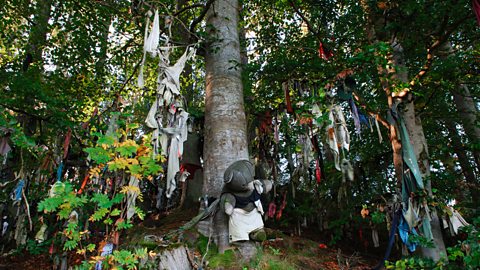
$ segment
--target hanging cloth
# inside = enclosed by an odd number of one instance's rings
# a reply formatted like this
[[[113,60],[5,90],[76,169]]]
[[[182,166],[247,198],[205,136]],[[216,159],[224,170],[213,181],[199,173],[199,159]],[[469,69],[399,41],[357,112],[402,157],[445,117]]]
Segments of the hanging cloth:
[[[290,94],[289,87],[289,83],[287,82],[283,82],[282,85],[284,92],[285,98],[285,102],[287,109],[287,113],[292,114],[294,113],[293,107],[292,107]]]
[[[35,236],[35,240],[39,243],[41,243],[45,240],[45,236],[47,227],[46,223],[45,225],[44,223],[36,234]]]
[[[352,97],[350,100],[349,98],[349,103],[352,113],[352,115],[354,119],[354,123],[357,134],[360,134],[361,132],[361,127],[359,115],[358,110]]]
[[[369,128],[370,128],[370,124],[367,116],[357,109],[359,117],[360,123],[361,124],[365,125]]]
[[[414,206],[413,199],[411,196],[408,200],[408,209],[403,211],[403,216],[410,229],[412,229],[417,226],[420,220],[419,216],[418,215],[418,209]]]
[[[480,0],[472,0],[473,9],[477,20],[478,25],[480,25]]]
[[[57,169],[57,182],[61,182],[62,178],[63,167],[64,165],[63,161],[61,161]]]
[[[316,160],[315,171],[315,175],[317,184],[319,184],[321,181],[321,171],[318,157]]]
[[[2,155],[6,156],[11,150],[11,148],[9,144],[8,143],[8,137],[4,137],[0,138],[0,155]]]
[[[372,228],[372,240],[375,248],[379,247],[380,243],[379,245],[379,240],[378,231],[374,228]]]
[[[394,211],[392,225],[390,228],[389,238],[389,242],[387,246],[387,249],[383,258],[379,263],[374,269],[377,270],[384,269],[385,262],[389,259],[392,248],[395,241],[395,236],[397,228],[397,225],[401,216],[401,210]]]
[[[162,131],[172,136],[171,139],[169,152],[168,159],[167,178],[167,182],[166,197],[170,198],[176,188],[176,181],[175,176],[180,169],[180,159],[183,154],[183,143],[187,140],[188,132],[188,127],[187,123],[188,119],[188,113],[182,109],[179,113],[175,128],[162,129]]]
[[[5,216],[3,217],[2,228],[2,232],[1,237],[4,237],[8,229],[9,224],[7,220],[7,216]]]
[[[9,144],[8,143],[8,137],[9,136],[0,138],[0,155],[4,156],[4,158],[2,164],[5,165],[7,161],[8,154],[11,150],[11,148]]]
[[[400,134],[402,142],[402,151],[403,159],[405,163],[408,167],[413,175],[418,189],[424,189],[423,181],[422,178],[415,153],[414,153],[412,145],[403,119],[400,116],[398,119],[400,126]]]
[[[345,180],[353,181],[354,179],[354,171],[353,167],[350,162],[346,159],[343,159],[341,163],[342,178],[342,182],[344,183],[347,181]]]
[[[138,193],[137,192],[129,191],[127,193],[127,219],[131,219],[134,216],[135,212],[135,202],[138,195]],[[132,176],[130,176],[129,184],[127,185],[135,187],[139,187],[139,181],[136,177]]]
[[[22,198],[22,192],[25,185],[25,182],[22,178],[17,184],[17,185],[14,191],[14,201],[16,202],[20,202]]]
[[[458,234],[459,228],[470,225],[469,224],[469,223],[465,221],[465,220],[457,210],[453,209],[453,207],[449,206],[448,207],[448,208],[452,214],[450,216],[449,214],[449,219],[451,226],[451,232],[453,232],[452,235],[454,235]]]
[[[430,240],[433,240],[433,233],[432,233],[430,220],[427,216],[423,217],[421,231],[422,232],[424,237]]]
[[[320,42],[319,45],[318,51],[318,55],[320,58],[324,60],[328,60],[333,56],[333,52],[325,46],[324,46],[322,42]]]
[[[413,242],[409,240],[409,238],[410,234],[417,235],[418,235],[415,229],[413,228],[410,230],[409,226],[403,217],[400,218],[400,224],[398,225],[399,235],[402,241],[406,246],[410,252],[414,252],[416,249],[416,243]]]
[[[77,194],[81,195],[79,194],[82,194],[85,187],[89,179],[89,174],[87,174],[84,178],[82,182],[81,186],[77,193]]]
[[[155,13],[154,18],[152,32],[151,30],[150,34],[147,39],[146,43],[144,47],[147,52],[149,52],[155,57],[157,53],[157,49],[159,44],[160,35],[160,31],[159,20],[158,10],[156,10]]]
[[[274,218],[276,210],[276,204],[273,202],[272,201],[269,205],[269,209],[267,215],[270,218]]]
[[[328,145],[333,154],[335,167],[338,171],[341,171],[340,164],[340,155],[335,132],[335,120],[333,112],[333,110],[330,110],[329,115],[329,123],[326,128],[327,131],[327,135]]]
[[[382,143],[383,139],[379,126],[378,121],[376,116],[375,118],[375,124],[377,131],[379,139],[379,143]]]
[[[337,142],[341,147],[348,151],[349,151],[350,140],[349,133],[345,119],[342,109],[339,105],[336,105],[332,107],[332,108],[335,124],[335,131]]]
[[[66,159],[68,153],[70,141],[71,139],[72,132],[71,128],[68,128],[68,130],[65,136],[65,138],[63,148],[64,152],[63,157],[63,159]]]
[[[108,255],[112,254],[114,247],[113,243],[107,243],[101,248],[101,252],[100,256],[103,257],[107,256]],[[95,270],[102,270],[102,259],[95,264]]]
[[[168,66],[168,63],[161,61],[159,63],[160,68],[164,70],[165,78],[160,82],[163,84],[175,95],[180,95],[179,88],[180,90],[180,75],[183,70],[185,66],[186,61],[192,57],[195,53],[195,49],[192,47],[188,47],[183,54],[177,61],[173,66]]]

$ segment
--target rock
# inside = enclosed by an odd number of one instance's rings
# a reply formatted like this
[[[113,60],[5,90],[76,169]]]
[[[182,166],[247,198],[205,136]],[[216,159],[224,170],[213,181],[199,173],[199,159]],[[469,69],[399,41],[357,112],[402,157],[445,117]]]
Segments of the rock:
[[[160,260],[158,269],[163,270],[161,269],[170,270],[189,270],[193,269],[190,262],[187,252],[187,249],[182,246],[175,249],[170,250],[166,250],[159,254],[157,260]]]
[[[256,257],[257,250],[255,242],[251,241],[245,241],[241,242],[235,242],[234,245],[238,250],[241,256],[241,258],[246,262],[244,263],[249,263],[250,261]]]

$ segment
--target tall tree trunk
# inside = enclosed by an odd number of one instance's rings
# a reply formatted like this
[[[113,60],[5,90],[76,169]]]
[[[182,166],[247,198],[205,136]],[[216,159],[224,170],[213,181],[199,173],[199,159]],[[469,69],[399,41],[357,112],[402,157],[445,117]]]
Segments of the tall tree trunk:
[[[472,201],[474,205],[478,205],[480,195],[479,191],[475,186],[477,182],[473,167],[466,153],[466,149],[462,143],[461,138],[457,131],[457,125],[452,119],[448,118],[444,121],[446,126],[454,152],[457,156],[460,164],[461,169],[467,183],[468,183]]]
[[[107,56],[108,46],[109,41],[108,38],[110,31],[110,26],[112,21],[113,15],[105,18],[103,18],[103,27],[100,41],[99,45],[100,51],[98,55],[98,60],[96,64],[95,63],[96,72],[98,75],[99,79],[104,80],[103,76],[108,72],[107,68],[106,67]]]
[[[404,83],[408,83],[408,73],[403,61],[403,48],[393,37],[392,44],[393,54],[389,60],[389,64],[392,64],[394,68],[385,69],[379,66],[379,73],[383,78],[381,82],[384,89],[387,94],[389,109],[401,102],[405,103],[405,112],[399,112],[404,118],[406,127],[418,161],[421,172],[423,177],[430,175],[430,171],[428,157],[428,150],[420,118],[415,113],[413,100],[398,99],[394,100],[391,91],[392,86],[388,79],[390,76],[399,80]],[[380,14],[375,14],[366,0],[361,0],[360,2],[367,16],[367,37],[371,44],[392,36],[385,31],[386,17]],[[429,257],[436,261],[439,261],[441,254],[446,255],[446,251],[441,231],[440,223],[436,212],[433,210],[432,215],[431,228],[434,239],[435,247],[431,249],[423,248],[421,250],[423,256]],[[402,182],[403,168],[403,162],[401,152],[402,146],[399,140],[399,134],[394,126],[390,126],[390,138],[394,154],[394,163],[395,171],[397,176],[398,184]],[[424,185],[431,196],[431,185],[429,181]],[[376,25],[383,25],[378,34],[375,28]],[[408,93],[407,98],[412,94]]]
[[[430,173],[429,156],[427,144],[423,129],[422,123],[420,117],[415,112],[414,102],[409,98],[407,93],[407,98],[402,101],[404,104],[404,109],[401,113],[405,122],[405,125],[409,135],[412,146],[416,156],[422,177],[424,180],[425,188],[430,196],[432,196],[431,184],[429,179]],[[438,262],[443,254],[444,257],[447,254],[442,234],[440,221],[435,209],[431,208],[431,228],[433,236],[433,240],[435,245],[433,248],[421,248],[421,252],[424,257],[428,257]],[[399,80],[404,83],[408,83],[408,73],[403,61],[403,47],[398,43],[394,42],[392,45],[394,54],[393,61],[396,67],[398,67],[396,73]]]
[[[478,111],[475,105],[475,101],[472,97],[468,87],[462,84],[458,84],[457,91],[452,91],[453,96],[456,107],[464,128],[466,134],[470,141],[470,145],[477,145],[471,148],[477,167],[480,172],[480,152],[479,148],[480,144],[480,124],[478,121]]]
[[[451,92],[453,96],[453,100],[457,110],[458,115],[461,119],[461,123],[470,142],[470,145],[475,145],[478,147],[470,147],[469,151],[472,151],[478,172],[480,173],[480,123],[478,117],[479,113],[474,100],[467,86],[456,81],[456,89]],[[451,42],[446,42],[442,49],[447,53],[439,57],[445,57],[449,55],[453,55],[455,52],[452,46]]]
[[[48,22],[50,18],[52,0],[45,0],[43,1],[36,1],[36,5],[35,9],[34,20],[29,37],[29,41],[27,47],[25,59],[23,65],[23,70],[26,71],[32,63],[37,63],[41,64],[43,61],[42,57],[43,49],[45,45],[48,31]]]
[[[43,71],[43,59],[42,57],[43,51],[46,41],[48,30],[48,22],[50,18],[52,0],[46,0],[44,1],[37,1],[35,6],[33,24],[29,36],[25,57],[23,61],[22,71],[27,72],[32,64],[36,64],[36,68],[39,74],[34,74],[34,76],[40,76]],[[27,115],[23,115],[21,122],[23,121],[24,131],[27,136],[30,136],[34,134],[37,128],[37,119]],[[34,95],[27,94],[24,98],[25,105],[33,107],[34,105]]]
[[[238,0],[216,0],[210,8],[207,14],[207,21],[208,33],[210,38],[205,58],[206,64],[206,84],[204,162],[204,181],[203,194],[219,198],[223,187],[223,174],[227,167],[235,161],[242,159],[248,159],[248,152],[246,126],[246,119],[244,109],[243,92],[240,63],[240,51],[238,29]],[[228,229],[227,218],[223,211],[218,211],[214,218],[213,227],[214,237],[220,252],[224,252],[228,244]]]

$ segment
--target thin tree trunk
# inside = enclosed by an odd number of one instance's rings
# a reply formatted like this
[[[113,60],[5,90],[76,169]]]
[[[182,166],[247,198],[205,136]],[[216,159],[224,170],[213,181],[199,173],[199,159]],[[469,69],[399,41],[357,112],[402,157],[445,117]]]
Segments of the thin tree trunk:
[[[50,18],[52,0],[45,0],[43,1],[37,1],[36,4],[34,18],[34,23],[31,30],[29,37],[29,41],[23,67],[23,70],[26,71],[32,63],[43,63],[42,55],[43,53],[43,47],[45,47],[48,30],[48,22]],[[42,69],[42,67],[39,68]]]
[[[216,0],[210,8],[207,14],[207,26],[210,39],[206,53],[206,84],[204,162],[204,181],[203,194],[214,197],[220,197],[223,186],[223,174],[227,167],[235,161],[242,159],[248,159],[248,152],[246,128],[246,121],[244,109],[243,92],[240,62],[240,51],[238,29],[238,0]],[[227,218],[223,211],[218,211],[214,219],[214,236],[220,252],[224,252],[228,245],[228,229]]]
[[[445,124],[449,133],[450,140],[452,144],[453,149],[458,158],[462,172],[464,176],[466,181],[469,185],[471,196],[472,201],[474,205],[478,205],[478,201],[480,194],[478,190],[475,185],[477,181],[475,175],[474,170],[467,155],[466,154],[466,150],[464,146],[461,141],[461,138],[457,131],[457,124],[451,119],[449,118],[445,120]],[[465,196],[463,193],[461,196]]]
[[[480,145],[480,129],[478,121],[478,111],[475,105],[475,101],[473,99],[467,86],[459,83],[457,90],[452,92],[457,110],[461,120],[466,134],[470,141],[470,145]],[[480,151],[478,147],[472,147],[471,150],[474,156],[475,161],[478,169],[480,172]]]
[[[451,91],[455,105],[463,127],[471,145],[480,145],[480,124],[478,121],[478,115],[479,113],[474,100],[467,86],[456,81],[457,85],[455,91]],[[470,151],[472,151],[478,172],[480,173],[480,151],[478,147],[471,147]],[[455,53],[450,42],[446,42],[444,46],[444,50],[448,53],[442,56],[451,55]]]
[[[99,74],[100,79],[104,80],[103,79],[102,77],[107,73],[106,64],[107,59],[108,43],[109,42],[108,38],[110,31],[110,25],[112,21],[113,16],[109,16],[104,20],[103,25],[103,29],[99,46],[100,47],[100,51],[98,60],[95,66],[97,72],[95,73]]]
[[[32,64],[36,64],[35,66],[39,74],[34,76],[40,76],[43,71],[43,60],[42,56],[47,37],[48,29],[48,22],[50,18],[52,0],[47,0],[43,1],[37,1],[35,6],[33,24],[30,32],[24,60],[23,61],[22,69],[25,73],[28,71]],[[37,119],[27,115],[23,115],[22,120],[25,134],[28,136],[32,136],[37,130]],[[26,95],[24,101],[26,106],[30,106],[33,107],[34,103],[34,96],[30,95]]]

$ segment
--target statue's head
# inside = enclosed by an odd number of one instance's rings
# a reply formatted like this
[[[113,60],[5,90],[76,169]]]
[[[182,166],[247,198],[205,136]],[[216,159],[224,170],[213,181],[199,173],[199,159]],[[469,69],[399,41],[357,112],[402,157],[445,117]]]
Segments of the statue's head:
[[[226,170],[224,174],[224,182],[229,190],[233,192],[244,192],[253,190],[254,170],[254,166],[250,161],[246,160],[239,160],[230,165]]]

